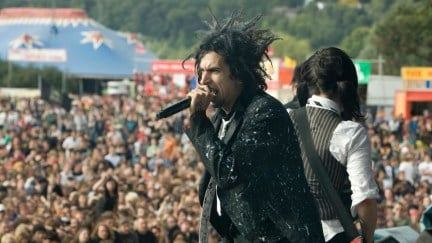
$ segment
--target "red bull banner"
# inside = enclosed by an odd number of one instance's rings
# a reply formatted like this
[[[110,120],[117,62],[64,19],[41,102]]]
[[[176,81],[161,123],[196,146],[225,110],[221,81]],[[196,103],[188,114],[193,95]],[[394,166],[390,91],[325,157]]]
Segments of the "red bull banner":
[[[67,60],[67,54],[65,49],[37,49],[33,48],[31,49],[9,49],[8,52],[8,60],[11,61],[36,62],[66,62]]]
[[[181,73],[186,74],[194,74],[194,70],[195,68],[194,66],[195,62],[193,61],[187,61],[183,63],[183,61],[181,60],[156,60],[151,63],[151,71],[154,73],[164,73],[177,74]]]

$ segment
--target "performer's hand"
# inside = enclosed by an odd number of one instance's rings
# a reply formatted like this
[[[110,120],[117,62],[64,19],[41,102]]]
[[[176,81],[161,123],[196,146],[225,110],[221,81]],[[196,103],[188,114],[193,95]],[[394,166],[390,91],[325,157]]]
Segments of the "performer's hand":
[[[197,112],[204,111],[206,110],[214,96],[214,94],[209,90],[207,86],[203,85],[199,85],[187,95],[191,97],[190,113],[193,114]]]
[[[350,243],[361,243],[365,242],[363,238],[364,237],[359,236],[358,237],[350,241]]]

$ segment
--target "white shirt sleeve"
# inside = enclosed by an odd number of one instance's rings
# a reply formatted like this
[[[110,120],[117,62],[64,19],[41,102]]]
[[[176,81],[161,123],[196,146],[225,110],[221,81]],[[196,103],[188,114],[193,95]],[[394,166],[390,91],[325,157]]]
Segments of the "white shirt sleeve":
[[[330,151],[335,158],[347,168],[348,177],[351,184],[351,188],[353,193],[351,197],[352,201],[351,212],[354,216],[357,214],[356,206],[364,200],[366,199],[378,197],[378,188],[374,178],[373,168],[372,170],[371,151],[370,140],[366,129],[361,124],[350,121],[342,121],[336,128],[330,142]]]

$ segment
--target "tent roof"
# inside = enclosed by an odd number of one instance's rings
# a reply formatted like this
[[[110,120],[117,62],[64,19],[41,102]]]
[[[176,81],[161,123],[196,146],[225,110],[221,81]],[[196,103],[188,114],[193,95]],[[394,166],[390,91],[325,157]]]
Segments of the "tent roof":
[[[156,55],[146,48],[139,39],[138,34],[117,32],[106,27],[88,17],[86,13],[80,9],[19,8],[4,8],[0,12],[0,58],[5,59],[12,58],[11,52],[15,54],[12,62],[39,66],[54,66],[73,76],[88,78],[123,78],[132,77],[133,71],[150,72],[151,62],[157,59]]]

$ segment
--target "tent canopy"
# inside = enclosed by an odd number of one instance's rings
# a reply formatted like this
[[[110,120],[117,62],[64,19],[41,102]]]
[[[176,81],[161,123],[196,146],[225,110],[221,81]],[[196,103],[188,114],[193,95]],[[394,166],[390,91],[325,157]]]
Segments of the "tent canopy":
[[[73,76],[85,78],[106,79],[132,78],[133,72],[149,72],[151,68],[151,62],[157,59],[156,55],[144,47],[137,34],[116,32],[89,18],[83,10],[79,9],[20,8],[5,8],[0,11],[0,59],[10,60],[14,63],[27,65],[32,64],[38,66],[54,66]]]

